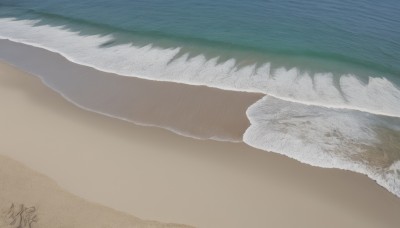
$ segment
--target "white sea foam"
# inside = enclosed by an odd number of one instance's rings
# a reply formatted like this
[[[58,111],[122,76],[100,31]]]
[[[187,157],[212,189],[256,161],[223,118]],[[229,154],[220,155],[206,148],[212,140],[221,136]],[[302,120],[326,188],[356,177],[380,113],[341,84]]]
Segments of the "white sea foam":
[[[388,126],[393,130],[398,129],[400,122],[395,118],[389,118],[351,110],[341,110],[289,102],[267,96],[253,105],[246,111],[252,125],[244,133],[244,141],[251,146],[265,150],[279,153],[311,165],[328,168],[338,168],[355,171],[366,174],[395,194],[400,197],[400,162],[394,163],[388,168],[385,164],[377,165],[369,161],[371,150],[376,150],[380,148],[387,148],[388,143],[398,143],[388,150],[382,153],[398,153],[397,149],[400,142],[384,142],[377,136],[379,127]]]
[[[384,174],[385,185],[383,186],[386,187],[388,189],[398,189],[400,185],[400,161],[396,161],[388,168]],[[398,194],[397,194],[398,196],[400,195]]]
[[[136,46],[132,43],[104,47],[100,45],[114,40],[113,35],[92,35],[84,36],[75,31],[68,30],[62,26],[37,25],[38,20],[16,20],[12,18],[1,18],[0,23],[0,37],[44,48],[61,54],[70,60],[77,63],[90,66],[100,70],[127,76],[134,76],[153,80],[170,81],[189,84],[210,86],[223,89],[264,93],[285,100],[310,105],[315,105],[334,108],[354,109],[377,114],[400,117],[400,90],[391,82],[384,78],[370,77],[368,83],[364,84],[354,75],[341,75],[338,85],[334,85],[334,76],[330,73],[320,73],[311,75],[307,73],[300,73],[297,68],[289,69],[282,68],[272,69],[268,62],[259,67],[252,65],[238,67],[234,58],[220,63],[218,57],[208,59],[202,55],[191,57],[187,53],[175,58],[182,48],[160,48],[153,44],[149,44],[145,46]]]

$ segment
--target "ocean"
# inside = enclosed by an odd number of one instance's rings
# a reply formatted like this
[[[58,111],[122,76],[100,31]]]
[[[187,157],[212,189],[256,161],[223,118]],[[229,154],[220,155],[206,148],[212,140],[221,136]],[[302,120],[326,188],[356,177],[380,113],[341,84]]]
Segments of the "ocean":
[[[250,106],[246,113],[251,124],[243,136],[243,141],[249,145],[263,150],[282,154],[314,166],[345,169],[365,174],[400,198],[400,13],[400,1],[394,0],[373,1],[369,0],[352,1],[316,0],[251,0],[247,1],[229,0],[161,0],[145,1],[113,0],[0,0],[0,38],[43,48],[60,54],[73,62],[116,74],[154,80],[206,86],[226,90],[265,94],[263,98]]]

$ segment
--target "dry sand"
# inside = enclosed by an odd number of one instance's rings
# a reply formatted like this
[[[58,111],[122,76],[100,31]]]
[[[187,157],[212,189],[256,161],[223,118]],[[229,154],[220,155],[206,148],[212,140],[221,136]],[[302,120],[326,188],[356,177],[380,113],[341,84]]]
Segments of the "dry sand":
[[[13,228],[19,226],[19,213],[23,204],[22,212],[21,216],[28,221],[26,224],[30,223],[32,228],[51,228],[66,227],[70,228],[81,227],[88,228],[113,227],[124,227],[169,228],[188,227],[188,226],[172,224],[164,224],[152,221],[148,221],[142,220],[130,215],[123,213],[92,203],[90,203],[78,197],[64,191],[53,181],[47,177],[31,170],[18,162],[0,155],[0,227],[4,228],[8,227]],[[12,226],[10,224],[16,219],[18,220]],[[30,209],[29,213],[24,209]],[[22,228],[30,227],[27,225]],[[14,213],[14,218],[11,214]]]
[[[65,190],[85,199],[141,218],[210,228],[263,227],[400,227],[400,200],[365,176],[345,171],[312,167],[273,153],[253,149],[242,143],[230,143],[197,140],[179,136],[162,129],[138,126],[83,110],[73,105],[45,86],[35,77],[2,63],[0,67],[0,154],[18,161],[32,169],[53,179]],[[20,192],[19,203],[37,206],[50,213],[51,209],[61,207],[64,197],[69,197],[47,180],[40,183],[33,180],[27,186],[23,183],[13,183],[4,187],[10,177],[38,176],[6,159],[2,159],[0,199],[11,201],[9,192]],[[119,216],[135,221],[104,208],[83,202],[75,198],[69,205],[79,211],[65,210],[63,220],[83,219],[76,213],[81,210],[88,214],[98,210],[109,216],[111,221]],[[47,190],[52,191],[53,200],[41,200],[51,195]],[[30,192],[29,188],[37,188],[36,196]],[[88,204],[86,208],[79,205]],[[34,177],[45,180],[44,177]]]

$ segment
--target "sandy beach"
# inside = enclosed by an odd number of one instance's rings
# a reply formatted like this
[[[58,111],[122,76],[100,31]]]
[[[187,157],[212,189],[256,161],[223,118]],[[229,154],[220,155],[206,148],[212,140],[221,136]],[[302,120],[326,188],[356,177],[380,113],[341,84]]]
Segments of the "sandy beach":
[[[148,220],[182,224],[198,227],[382,227],[399,227],[400,200],[365,176],[347,171],[312,167],[276,154],[254,149],[242,143],[235,143],[198,140],[180,136],[163,129],[140,126],[80,109],[44,85],[39,79],[3,62],[0,66],[0,125],[0,148],[1,176],[0,193],[1,211],[9,208],[11,202],[38,207],[44,222],[42,227],[67,224],[67,227],[83,227],[79,224],[91,224],[93,228],[110,221],[110,227],[150,226],[143,220]],[[66,206],[58,222],[47,220]],[[93,222],[94,215],[106,219]],[[119,226],[116,221],[127,221]],[[154,227],[164,226],[154,222]],[[51,201],[45,196],[52,195]]]

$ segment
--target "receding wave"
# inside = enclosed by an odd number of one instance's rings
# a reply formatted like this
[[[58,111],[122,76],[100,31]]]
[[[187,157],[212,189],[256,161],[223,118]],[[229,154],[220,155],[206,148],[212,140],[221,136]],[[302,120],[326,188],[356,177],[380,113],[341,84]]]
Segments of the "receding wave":
[[[272,61],[256,62],[248,62],[240,60],[234,56],[228,57],[215,56],[211,57],[205,54],[193,54],[184,47],[165,47],[152,43],[134,42],[116,43],[114,35],[86,35],[63,26],[52,26],[41,23],[37,20],[17,20],[13,18],[1,18],[0,37],[44,48],[59,53],[74,62],[104,71],[126,76],[132,76],[154,80],[167,81],[197,85],[203,85],[228,90],[262,93],[267,95],[249,108],[247,114],[252,124],[243,137],[247,144],[265,150],[280,153],[315,166],[342,168],[366,174],[393,193],[400,197],[400,144],[400,88],[391,80],[382,76],[362,77],[353,73],[339,75],[329,72],[311,73],[296,67],[276,67]]]

